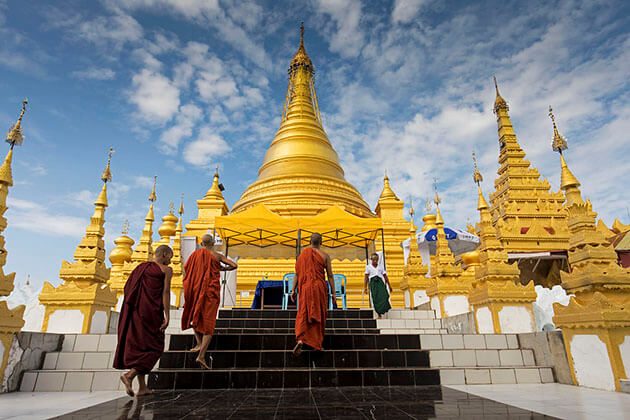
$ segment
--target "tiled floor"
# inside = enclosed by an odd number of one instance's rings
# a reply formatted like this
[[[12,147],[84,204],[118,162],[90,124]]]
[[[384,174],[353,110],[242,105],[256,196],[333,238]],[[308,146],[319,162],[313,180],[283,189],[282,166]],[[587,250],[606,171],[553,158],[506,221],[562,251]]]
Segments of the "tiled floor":
[[[122,391],[102,391],[100,392],[39,392],[35,393],[27,392],[17,392],[6,394],[0,394],[0,419],[4,420],[8,419],[14,420],[21,419],[27,420],[45,419],[78,410],[83,408],[95,406],[107,401],[116,400],[125,395]]]
[[[125,419],[129,418],[224,419],[379,419],[473,418],[502,419],[512,418],[533,419],[546,417],[542,415],[463,392],[440,386],[417,387],[329,388],[313,389],[255,390],[177,391],[164,392],[138,400],[120,398],[59,417],[65,419],[108,418]]]
[[[630,395],[617,392],[613,392],[553,383],[549,384],[490,385],[449,385],[449,387],[506,404],[565,419],[588,419],[605,420],[630,419]]]

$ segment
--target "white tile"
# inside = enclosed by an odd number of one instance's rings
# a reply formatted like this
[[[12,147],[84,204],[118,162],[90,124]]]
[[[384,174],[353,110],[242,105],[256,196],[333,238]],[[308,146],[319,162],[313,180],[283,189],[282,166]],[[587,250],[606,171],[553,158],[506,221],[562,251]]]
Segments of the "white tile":
[[[433,322],[433,327],[437,329],[443,328],[442,327],[442,320],[440,319],[434,319]]]
[[[490,369],[491,376],[491,380],[492,384],[516,384],[516,379],[514,369]]]
[[[405,328],[405,320],[403,319],[393,319],[391,322],[391,327],[394,328],[398,329],[399,328]]]
[[[520,350],[499,350],[499,354],[500,364],[503,366],[523,366],[523,359],[522,354]]]
[[[34,372],[26,372],[23,374],[22,381],[20,387],[20,391],[32,392],[34,389],[38,373]]]
[[[420,328],[420,321],[413,319],[407,319],[409,320],[405,320],[405,327],[408,328]]]
[[[552,369],[550,368],[540,368],[539,371],[542,383],[551,383],[555,382]]]
[[[76,338],[76,335],[72,334],[65,334],[64,337],[62,347],[62,351],[65,352],[71,352],[74,350],[74,346]]]
[[[377,328],[382,329],[391,328],[391,320],[387,319],[378,319],[376,320],[377,324]]]
[[[485,335],[486,343],[486,349],[507,349],[507,343],[506,336],[501,334],[489,334]]]
[[[89,352],[85,354],[83,365],[83,369],[105,369],[113,367],[109,364],[111,353],[107,352]]]
[[[440,369],[440,382],[442,385],[457,384],[465,384],[465,377],[463,369]]]
[[[439,335],[421,335],[420,338],[421,345],[421,349],[425,350],[434,349],[442,349],[442,337]]]
[[[510,349],[517,349],[519,348],[519,344],[517,336],[514,334],[508,334],[506,337],[509,350]]]
[[[77,391],[90,391],[93,377],[93,372],[67,372],[65,383],[63,389],[64,392]]]
[[[98,344],[100,336],[96,334],[83,334],[77,336],[74,347],[74,351],[78,352],[83,351],[83,352],[88,351],[97,351],[98,347]]]
[[[469,384],[490,384],[490,374],[489,369],[465,369],[466,383]]]
[[[429,329],[433,329],[434,327],[433,320],[428,319],[424,319],[419,321],[420,323],[420,327],[422,328]]]
[[[497,350],[475,350],[476,353],[477,365],[481,367],[485,367],[500,366],[500,362]]]
[[[476,363],[475,350],[453,350],[453,360],[454,366],[459,367],[475,367]]]
[[[112,372],[95,372],[93,381],[92,386],[92,391],[98,391],[119,390],[119,385],[121,372],[114,371]]]
[[[536,364],[534,354],[532,350],[530,349],[524,349],[523,351],[522,349],[522,354],[525,367],[526,366],[535,366]]]
[[[117,342],[117,335],[112,334],[109,334],[105,335],[101,335],[99,341],[98,347],[97,350],[100,351],[105,351],[112,352],[116,350]]]
[[[517,383],[521,384],[532,383],[541,383],[541,380],[538,368],[524,368],[518,369],[518,367],[515,371],[516,375]]]
[[[453,352],[448,350],[433,350],[429,352],[430,362],[431,367],[453,367]]]
[[[393,335],[397,334],[397,330],[391,329],[382,329],[380,333],[384,335]]]
[[[46,372],[40,371],[37,376],[37,380],[35,386],[35,392],[52,391],[62,391],[65,378],[65,372]]]
[[[46,353],[43,366],[42,369],[49,370],[54,370],[56,367],[57,362],[59,354],[58,352],[53,352],[49,353]]]
[[[59,353],[56,368],[58,370],[80,370],[83,364],[84,352],[63,353]]]
[[[464,344],[464,348],[469,349],[484,349],[486,348],[484,336],[482,335],[465,334],[463,337]]]
[[[454,334],[450,335],[446,335],[442,336],[443,348],[446,349],[464,349],[463,339],[461,334]]]

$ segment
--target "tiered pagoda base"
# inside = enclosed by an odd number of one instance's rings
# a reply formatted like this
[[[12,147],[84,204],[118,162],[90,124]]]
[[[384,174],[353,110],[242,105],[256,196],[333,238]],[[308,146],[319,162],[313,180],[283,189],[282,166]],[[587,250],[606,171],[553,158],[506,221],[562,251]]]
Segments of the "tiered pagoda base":
[[[295,343],[294,329],[295,310],[234,310],[220,310],[216,334],[212,341],[209,353],[213,359],[207,361],[213,369],[205,370],[198,368],[194,360],[196,355],[185,351],[193,346],[194,337],[190,335],[171,335],[169,350],[162,356],[159,366],[149,377],[149,386],[159,390],[176,389],[267,388],[327,387],[350,386],[393,386],[436,385],[440,383],[439,369],[430,368],[429,353],[420,349],[420,340],[418,334],[379,334],[372,311],[355,309],[329,311],[324,348],[325,352],[305,351],[295,359],[290,352]]]

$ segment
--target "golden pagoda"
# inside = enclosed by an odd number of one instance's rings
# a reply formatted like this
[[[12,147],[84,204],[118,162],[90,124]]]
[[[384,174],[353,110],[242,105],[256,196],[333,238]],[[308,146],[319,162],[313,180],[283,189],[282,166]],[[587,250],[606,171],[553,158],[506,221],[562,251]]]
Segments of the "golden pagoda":
[[[497,118],[499,142],[500,147],[498,176],[495,182],[495,190],[490,196],[492,221],[497,231],[498,238],[505,249],[511,254],[520,254],[520,258],[527,258],[523,254],[545,251],[565,251],[568,246],[568,232],[566,222],[566,212],[561,208],[564,198],[561,192],[552,192],[548,181],[542,179],[538,170],[531,166],[518,142],[509,114],[508,104],[500,94],[495,78],[496,97],[494,107],[494,112]],[[526,283],[533,277],[537,283],[549,287],[558,282],[559,260],[538,260],[539,265],[529,261],[532,265],[521,264],[521,279]],[[538,266],[537,272],[532,271],[534,264]]]
[[[393,290],[392,305],[402,307],[404,302],[399,288],[404,266],[404,258],[400,243],[408,237],[408,224],[403,215],[404,203],[393,192],[387,178],[375,212],[371,210],[358,191],[346,179],[337,154],[325,132],[320,115],[314,81],[314,66],[306,51],[304,43],[304,30],[302,25],[299,46],[291,61],[288,72],[288,85],[280,126],[260,166],[257,180],[247,187],[229,214],[220,186],[218,172],[214,177],[212,185],[204,197],[197,201],[198,217],[186,225],[186,235],[199,237],[207,232],[223,235],[223,243],[232,257],[239,256],[235,297],[239,305],[248,306],[253,298],[257,282],[263,278],[278,279],[295,270],[295,256],[302,245],[306,245],[310,234],[325,228],[317,224],[322,220],[339,222],[335,227],[333,223],[326,224],[329,234],[323,242],[335,243],[335,229],[348,231],[358,224],[376,226],[372,232],[378,231],[378,239],[372,238],[374,245],[365,245],[365,251],[358,247],[350,251],[339,248],[330,251],[333,259],[333,272],[346,274],[347,280],[348,306],[353,307],[364,306],[368,303],[362,300],[363,282],[366,261],[364,253],[384,248],[386,257],[385,263]],[[235,238],[230,242],[226,234],[235,232],[226,228],[241,223],[239,227],[250,230],[239,235],[241,247],[266,241],[269,237],[284,238],[285,242],[276,246],[261,247],[248,253],[238,250]],[[309,224],[303,236],[295,237],[303,224]]]
[[[518,333],[531,332],[535,330],[535,321],[532,304],[537,297],[532,280],[526,286],[522,285],[519,279],[520,270],[516,264],[508,262],[508,254],[497,237],[497,231],[493,225],[488,205],[483,195],[481,184],[483,178],[477,167],[476,160],[473,153],[474,167],[473,180],[477,184],[478,194],[478,209],[480,216],[480,220],[477,226],[477,233],[481,242],[478,251],[478,263],[474,267],[472,287],[469,296],[469,302],[474,308],[475,321],[478,333]],[[470,266],[470,262],[464,260],[466,264]]]
[[[160,240],[152,245],[154,251],[158,246],[163,245],[171,246],[171,238],[175,236],[177,227],[178,217],[174,213],[174,205],[172,201],[169,205],[169,211],[162,219],[162,223],[158,229],[158,233],[160,236]]]
[[[444,223],[439,206],[441,201],[436,189],[434,202],[436,206],[436,221],[437,231],[436,252],[434,262],[431,267],[431,286],[427,289],[427,294],[430,300],[431,309],[435,311],[437,317],[443,318],[460,314],[465,313],[470,311],[470,305],[468,301],[468,296],[472,283],[472,279],[462,278],[463,271],[461,266],[455,263],[455,259],[453,254],[448,245],[444,228]]]
[[[561,272],[562,286],[567,292],[575,295],[566,307],[554,303],[554,322],[562,331],[573,379],[576,384],[612,390],[620,390],[620,379],[628,378],[630,370],[630,270],[618,265],[616,252],[603,233],[597,230],[595,221],[597,214],[593,211],[591,201],[582,199],[579,182],[568,167],[563,152],[567,147],[566,139],[558,132],[553,113],[550,107],[550,116],[553,122],[553,150],[559,152],[561,171],[561,187],[566,197],[565,207],[568,218],[568,228],[570,233],[568,256],[571,269],[569,273]]]
[[[403,292],[405,303],[405,307],[410,308],[414,308],[429,301],[426,291],[431,285],[431,279],[426,277],[428,270],[427,266],[423,264],[422,258],[419,253],[416,236],[417,228],[414,223],[414,210],[412,205],[410,205],[409,216],[410,214],[409,231],[410,249],[406,264],[404,268],[402,279],[400,283],[400,288]]]
[[[154,176],[154,180],[152,189],[148,199],[150,203],[149,208],[145,217],[145,223],[138,244],[132,253],[130,260],[124,262],[121,277],[126,281],[133,270],[142,262],[150,261],[153,256],[153,223],[155,219],[154,214],[154,202],[157,200],[156,189],[157,176]]]
[[[3,268],[6,263],[8,254],[5,245],[5,239],[2,234],[7,226],[7,220],[4,215],[8,208],[6,203],[10,187],[13,186],[12,167],[12,158],[14,146],[22,144],[23,140],[21,122],[26,110],[27,100],[22,101],[22,108],[18,120],[8,133],[6,139],[11,146],[0,168],[0,299],[0,343],[0,380],[4,380],[4,374],[7,364],[11,347],[16,333],[20,331],[24,324],[23,317],[25,308],[23,304],[9,310],[6,298],[10,295],[14,287],[15,273],[5,274]]]
[[[186,225],[186,235],[200,237],[205,234],[213,227],[217,216],[223,216],[228,214],[228,208],[222,193],[219,181],[219,171],[217,167],[213,177],[212,185],[203,198],[197,201],[198,213],[198,217]]]
[[[171,292],[174,299],[171,299],[171,305],[177,308],[182,307],[183,277],[183,265],[181,249],[182,223],[182,218],[184,213],[183,194],[182,195],[182,199],[179,206],[177,224],[175,228],[175,233],[172,244],[173,254],[171,264],[173,271],[173,275],[171,281]]]
[[[107,284],[110,274],[110,269],[105,266],[104,222],[105,211],[108,205],[107,196],[107,182],[111,181],[111,175],[110,166],[113,149],[110,148],[107,164],[101,176],[103,186],[94,204],[95,208],[85,235],[77,247],[74,256],[74,262],[63,261],[59,275],[64,282],[56,288],[50,282],[45,282],[39,298],[45,309],[42,332],[107,333],[111,309],[116,303],[116,293],[111,290]]]
[[[120,309],[122,296],[123,298],[124,287],[128,277],[125,275],[124,268],[125,263],[130,263],[133,251],[132,246],[134,245],[135,241],[128,236],[129,222],[125,221],[122,231],[120,236],[114,240],[115,248],[110,252],[109,259],[111,263],[110,276],[108,282],[111,290],[115,292],[118,300],[117,309]]]

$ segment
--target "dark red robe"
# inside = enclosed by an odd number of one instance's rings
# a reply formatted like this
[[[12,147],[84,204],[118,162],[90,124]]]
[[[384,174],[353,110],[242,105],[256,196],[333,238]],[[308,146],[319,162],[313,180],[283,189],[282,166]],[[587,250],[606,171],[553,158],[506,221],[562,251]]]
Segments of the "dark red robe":
[[[156,262],[145,262],[138,265],[131,273],[124,287],[124,298],[119,318],[118,332],[118,341],[113,366],[117,369],[135,369],[142,374],[149,373],[158,361],[164,350],[165,335],[160,329],[164,319],[163,295],[165,274]]]
[[[185,274],[183,281],[184,291],[184,307],[181,328],[185,330],[192,327],[197,332],[206,335],[212,335],[215,329],[217,314],[220,303],[220,261],[209,251],[205,249],[200,249],[193,252],[187,260],[184,268]]]
[[[321,350],[324,337],[328,302],[328,293],[325,276],[326,261],[316,249],[306,247],[301,253],[296,262],[296,273],[298,281],[298,297],[299,302],[295,325],[296,340],[301,341],[316,350]]]

